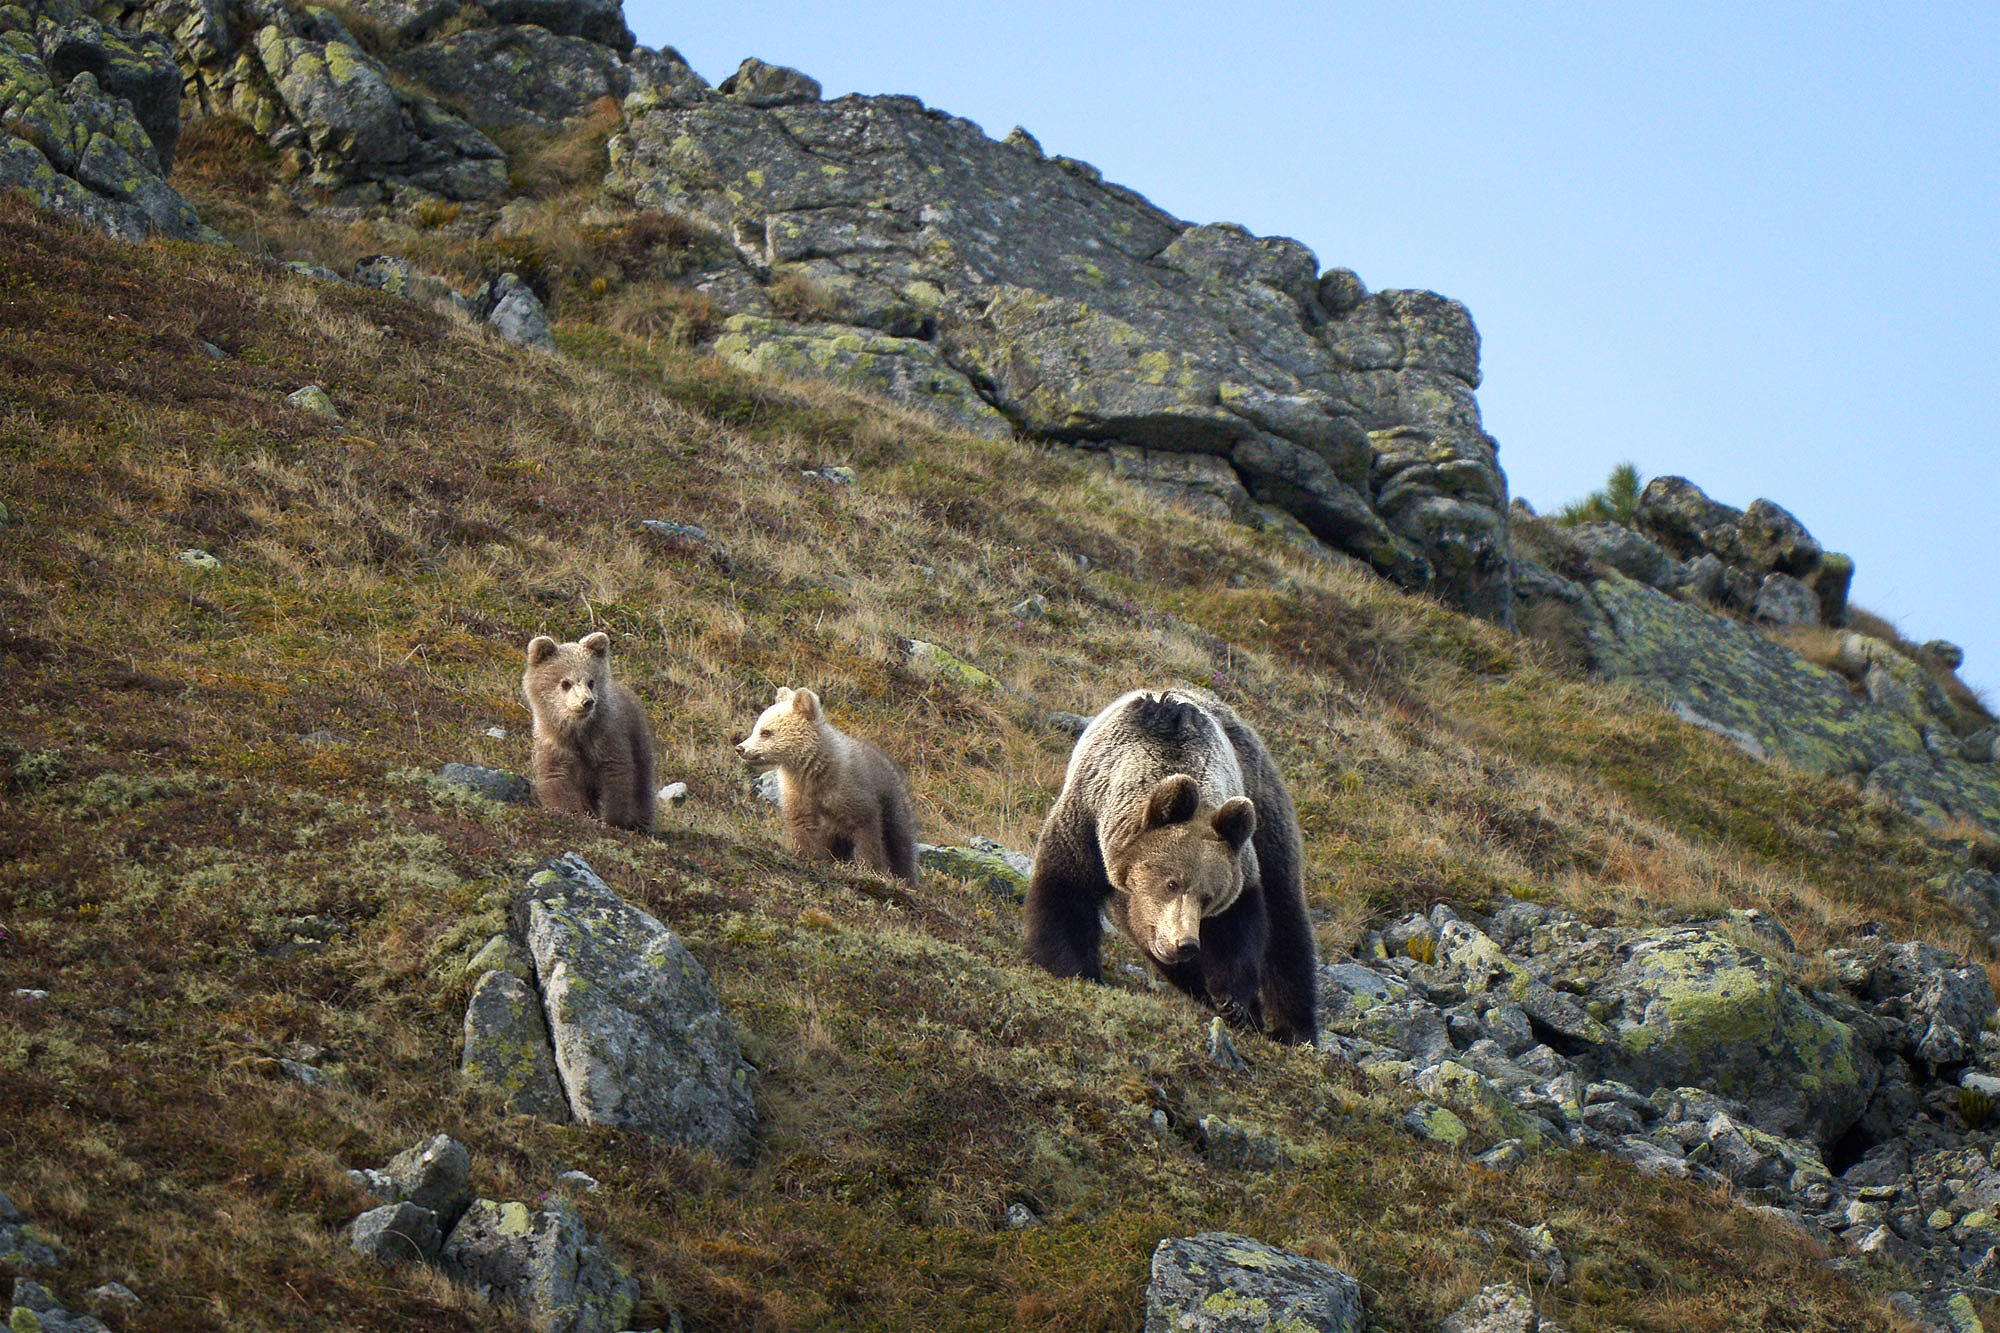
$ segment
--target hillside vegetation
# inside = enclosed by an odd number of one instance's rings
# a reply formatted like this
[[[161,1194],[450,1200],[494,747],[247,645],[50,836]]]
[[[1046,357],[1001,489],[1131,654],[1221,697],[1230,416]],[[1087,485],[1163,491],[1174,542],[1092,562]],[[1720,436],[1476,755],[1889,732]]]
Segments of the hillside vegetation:
[[[339,1228],[368,1202],[345,1176],[437,1131],[471,1146],[480,1193],[535,1199],[575,1167],[604,1183],[576,1202],[648,1291],[637,1328],[680,1314],[690,1328],[1135,1328],[1154,1241],[1207,1228],[1241,1231],[1331,1262],[1360,1277],[1375,1328],[1427,1330],[1485,1281],[1529,1275],[1501,1224],[1550,1225],[1571,1268],[1541,1310],[1568,1331],[1894,1328],[1880,1300],[1805,1240],[1707,1186],[1649,1178],[1596,1153],[1552,1150],[1503,1175],[1399,1128],[1411,1095],[1314,1053],[1241,1038],[1247,1072],[1209,1061],[1206,1014],[1120,969],[1137,955],[1115,944],[1108,987],[1055,981],[1023,963],[1013,902],[933,874],[909,895],[872,876],[794,861],[727,744],[782,685],[812,686],[844,729],[878,740],[910,773],[925,842],[987,837],[1029,851],[1069,750],[1049,711],[1091,712],[1129,687],[1188,679],[1220,692],[1264,732],[1298,799],[1321,952],[1343,955],[1370,925],[1441,902],[1474,910],[1500,893],[1564,906],[1596,922],[1668,922],[1755,906],[1785,925],[1808,958],[1870,921],[1993,964],[1987,943],[1923,886],[1990,848],[1945,840],[1844,784],[1757,763],[1636,696],[1584,680],[1533,644],[1247,529],[1189,517],[1098,473],[829,387],[762,380],[596,323],[562,321],[560,359],[517,351],[407,300],[284,274],[238,251],[108,242],[0,197],[0,642],[10,701],[0,731],[0,1156],[13,1202],[66,1247],[65,1290],[118,1278],[147,1295],[127,1329],[512,1328],[514,1317],[420,1269],[387,1270],[348,1249]],[[708,970],[758,1072],[759,1144],[747,1168],[631,1136],[510,1117],[456,1077],[466,955],[498,927],[497,901],[546,858],[570,849],[681,935]],[[528,717],[517,684],[528,637],[605,630],[661,741],[661,775],[692,790],[653,840],[450,791],[429,777],[449,760],[525,769]],[[1184,1128],[1213,1113],[1282,1139],[1293,1161],[1277,1171],[1223,1169],[1199,1155]],[[997,683],[928,670],[901,647],[908,638],[938,643]],[[285,403],[305,383],[326,387],[337,424]],[[699,524],[713,545],[658,539],[639,519]],[[287,1058],[329,1071],[322,1087],[286,1076]],[[1032,593],[1048,598],[1044,619],[1009,611]],[[1043,1224],[1008,1228],[1017,1201]],[[852,486],[806,473],[851,467]]]

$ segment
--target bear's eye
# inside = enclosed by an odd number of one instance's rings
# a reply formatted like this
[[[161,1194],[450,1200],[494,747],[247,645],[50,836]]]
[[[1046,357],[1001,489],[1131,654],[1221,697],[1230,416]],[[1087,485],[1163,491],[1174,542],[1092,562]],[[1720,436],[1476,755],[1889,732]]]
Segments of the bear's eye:
[[[561,688],[565,691],[572,689],[572,682],[567,679],[561,682]]]

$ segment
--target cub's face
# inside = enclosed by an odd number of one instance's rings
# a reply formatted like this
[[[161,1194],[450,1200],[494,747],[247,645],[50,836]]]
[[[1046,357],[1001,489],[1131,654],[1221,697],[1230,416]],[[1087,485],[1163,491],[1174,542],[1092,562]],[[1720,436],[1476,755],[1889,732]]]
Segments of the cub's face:
[[[589,723],[599,712],[609,680],[608,635],[598,631],[577,642],[559,644],[547,636],[538,636],[529,644],[522,688],[536,716],[561,731],[574,730]]]
[[[761,714],[750,733],[735,746],[747,767],[754,773],[781,767],[798,765],[811,754],[819,742],[818,723],[821,713],[819,701],[812,691],[780,688],[775,702]]]
[[[1134,942],[1159,963],[1171,965],[1192,961],[1199,955],[1201,920],[1226,910],[1236,901],[1243,887],[1242,849],[1255,830],[1255,808],[1247,798],[1237,797],[1215,807],[1203,807],[1193,778],[1177,774],[1163,780],[1149,794],[1135,834],[1115,853],[1107,870],[1114,887],[1125,896],[1125,919]]]

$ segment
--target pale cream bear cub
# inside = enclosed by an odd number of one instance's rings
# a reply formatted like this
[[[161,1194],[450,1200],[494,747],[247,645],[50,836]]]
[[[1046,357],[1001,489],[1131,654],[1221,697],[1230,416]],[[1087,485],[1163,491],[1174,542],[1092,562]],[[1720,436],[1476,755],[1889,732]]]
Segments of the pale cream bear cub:
[[[910,799],[905,779],[894,763],[872,743],[845,735],[829,722],[818,697],[810,690],[781,689],[737,749],[752,772],[778,770],[782,813],[797,855],[850,861],[916,882],[916,854]]]
[[[536,794],[546,807],[596,817],[609,826],[653,832],[656,812],[654,744],[641,705],[631,690],[609,674],[609,636],[595,631],[579,641],[559,644],[547,635],[534,638],[527,649],[522,689],[533,713],[533,766]]]

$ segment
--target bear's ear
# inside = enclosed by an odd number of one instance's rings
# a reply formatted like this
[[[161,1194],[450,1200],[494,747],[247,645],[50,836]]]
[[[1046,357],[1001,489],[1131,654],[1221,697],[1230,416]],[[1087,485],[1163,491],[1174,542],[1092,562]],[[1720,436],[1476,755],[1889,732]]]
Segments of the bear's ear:
[[[559,649],[559,645],[553,638],[544,635],[533,638],[527,648],[527,663],[531,666],[537,665],[555,656]]]
[[[580,646],[593,657],[604,658],[608,656],[609,638],[605,632],[597,631],[586,636],[580,641]]]
[[[775,697],[775,703],[782,704],[789,702],[794,697],[794,691],[789,687],[780,687],[777,691]]]
[[[1146,801],[1142,827],[1148,829],[1189,821],[1199,807],[1199,790],[1194,778],[1185,774],[1175,774],[1161,780],[1150,792]]]
[[[792,699],[792,710],[804,719],[811,720],[820,714],[820,701],[814,692],[809,689],[802,689],[794,693]]]
[[[1224,802],[1213,815],[1213,823],[1216,834],[1234,850],[1240,850],[1254,834],[1257,820],[1254,805],[1247,797],[1237,797]]]

